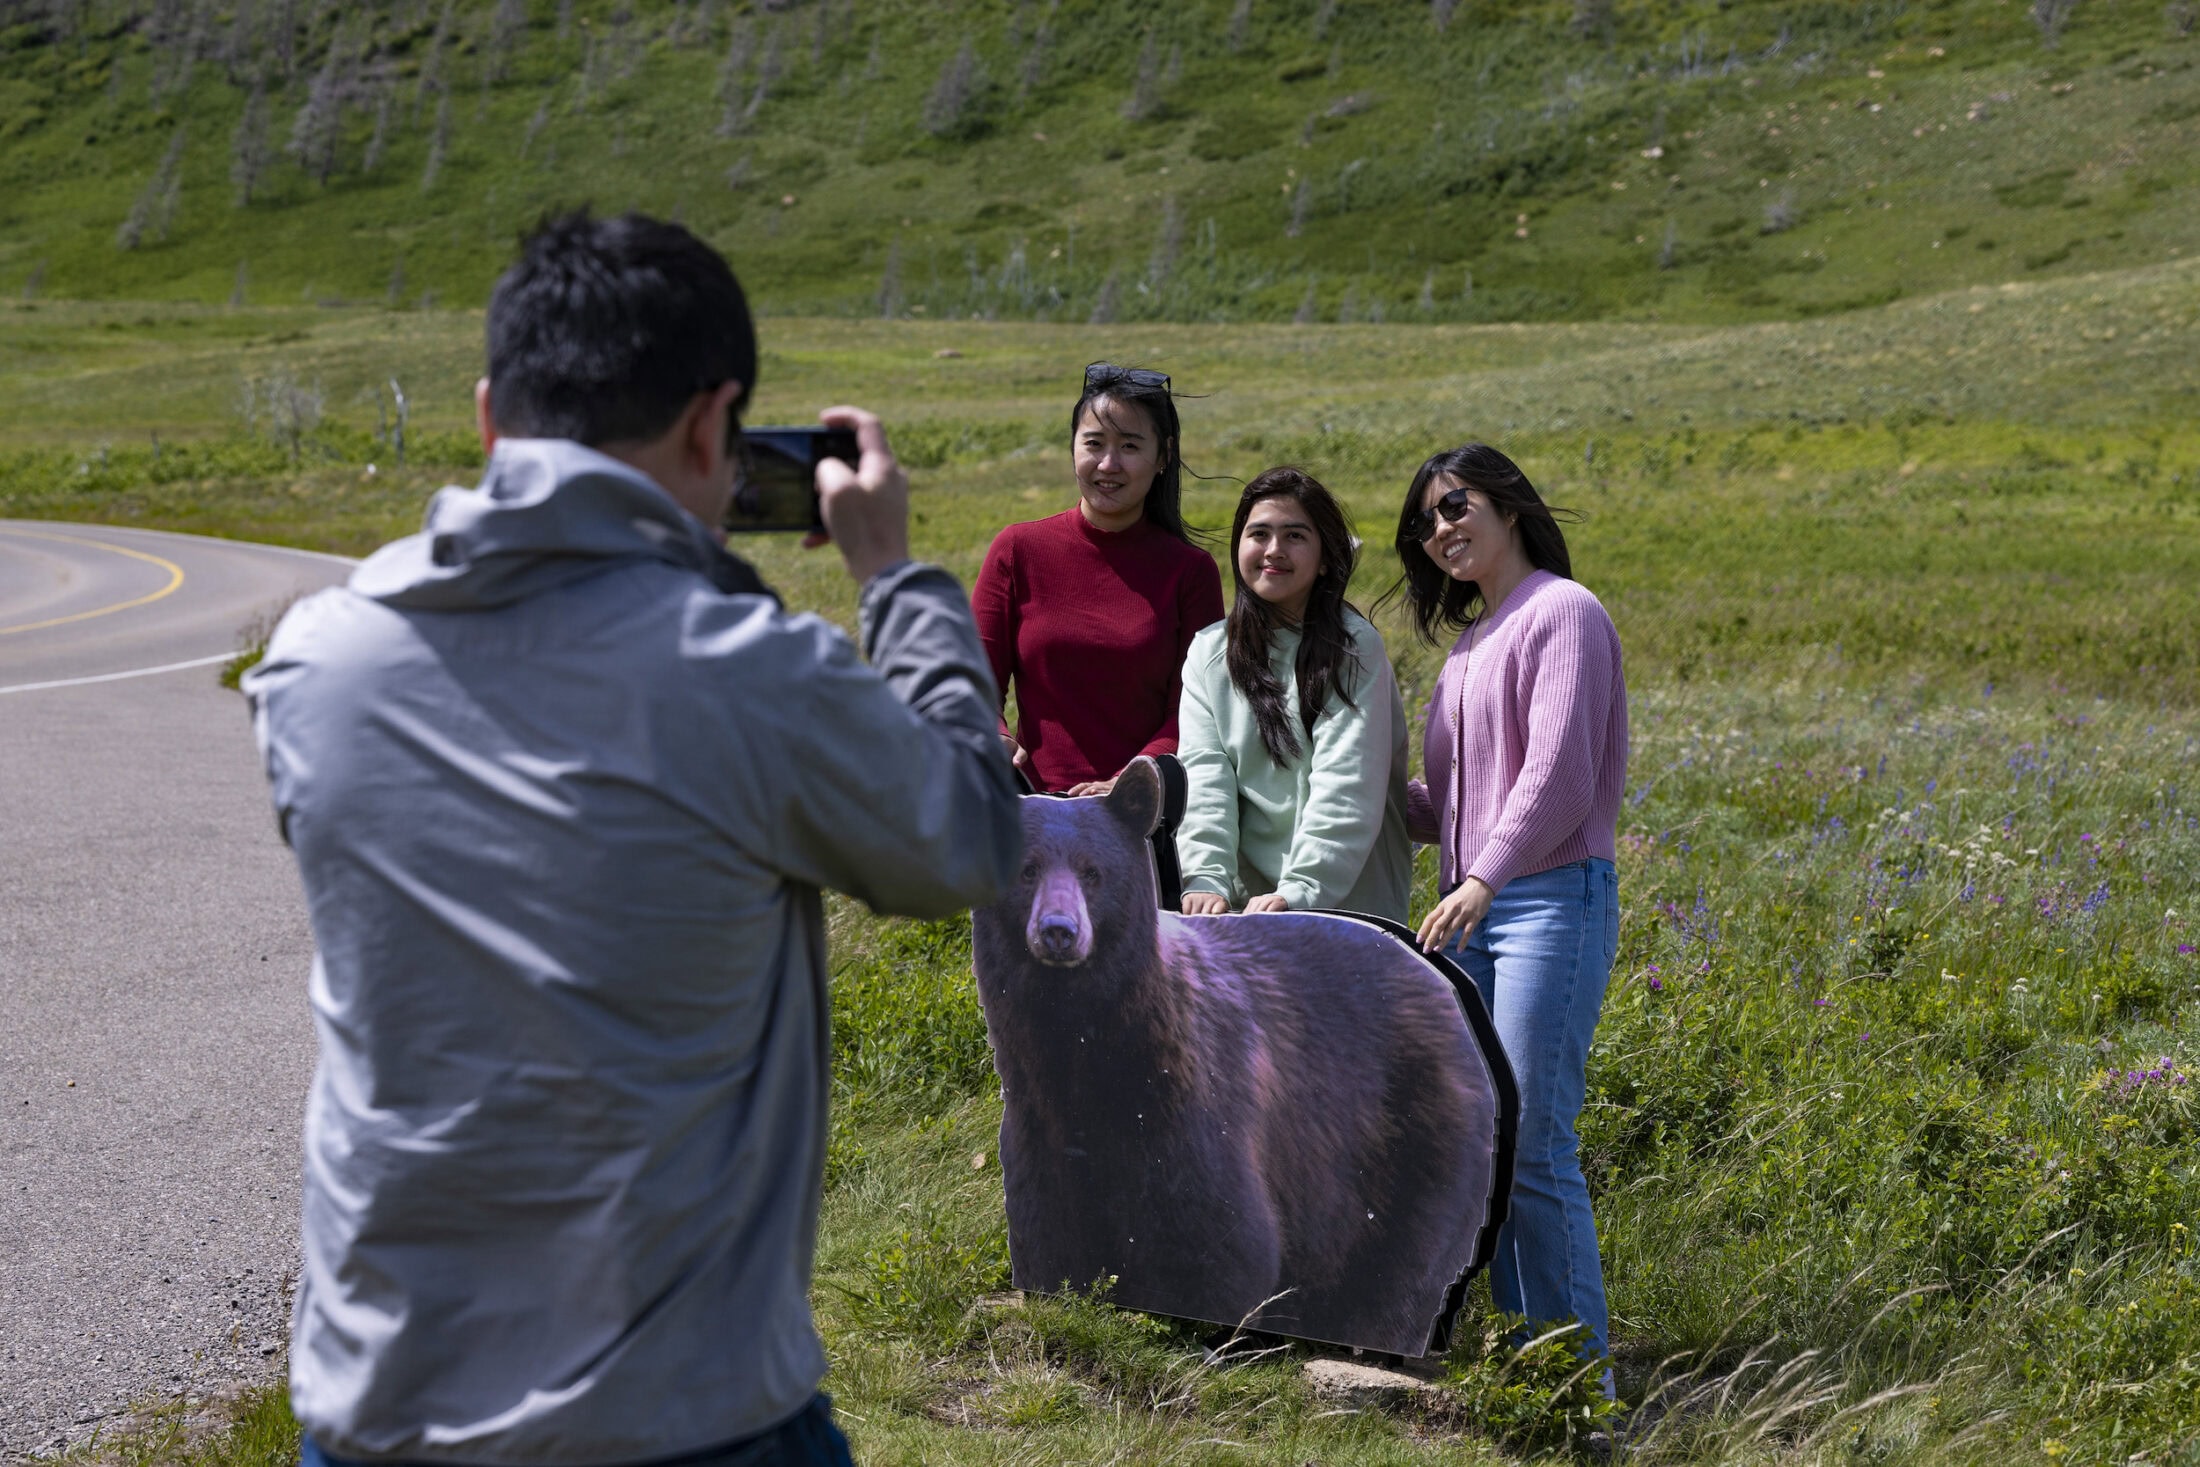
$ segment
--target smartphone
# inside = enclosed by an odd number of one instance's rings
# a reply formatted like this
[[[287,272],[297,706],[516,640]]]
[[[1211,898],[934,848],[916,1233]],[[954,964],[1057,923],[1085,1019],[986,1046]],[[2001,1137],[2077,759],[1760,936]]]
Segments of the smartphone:
[[[742,429],[743,455],[723,524],[728,532],[824,532],[821,508],[815,484],[815,468],[823,459],[834,458],[854,467],[860,458],[853,430],[819,426],[797,427],[765,426]]]

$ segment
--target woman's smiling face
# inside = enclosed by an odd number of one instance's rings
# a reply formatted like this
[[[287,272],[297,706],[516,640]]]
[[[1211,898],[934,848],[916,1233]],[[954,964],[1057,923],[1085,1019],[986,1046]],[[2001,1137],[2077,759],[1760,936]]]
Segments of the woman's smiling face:
[[[1123,528],[1140,517],[1146,499],[1170,447],[1160,441],[1150,415],[1141,407],[1102,396],[1094,398],[1086,407],[1078,424],[1073,447],[1076,481],[1090,519],[1103,528]]]
[[[1315,583],[1323,568],[1319,540],[1304,506],[1290,495],[1277,495],[1258,502],[1250,512],[1236,547],[1236,568],[1245,585],[1295,623],[1301,617]]]
[[[1500,513],[1480,490],[1464,489],[1465,509],[1456,520],[1447,520],[1437,506],[1449,494],[1462,488],[1455,479],[1440,474],[1427,485],[1421,507],[1433,515],[1435,523],[1434,533],[1422,542],[1423,550],[1449,576],[1458,581],[1484,583],[1513,556],[1517,530],[1512,522]]]

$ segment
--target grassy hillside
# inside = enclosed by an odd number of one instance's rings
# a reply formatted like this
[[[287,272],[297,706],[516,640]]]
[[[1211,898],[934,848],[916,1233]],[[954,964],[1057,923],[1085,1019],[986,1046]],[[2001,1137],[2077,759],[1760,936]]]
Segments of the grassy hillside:
[[[2082,0],[2053,38],[2012,0],[1831,4],[1816,0],[1203,0],[1176,6],[1041,0],[384,0],[348,7],[280,0],[8,0],[0,25],[0,284],[9,294],[254,303],[479,303],[522,224],[555,202],[643,208],[684,217],[728,251],[766,308],[785,313],[1140,320],[1741,320],[1835,312],[1947,288],[2165,261],[2200,242],[2200,34],[2190,2]]]

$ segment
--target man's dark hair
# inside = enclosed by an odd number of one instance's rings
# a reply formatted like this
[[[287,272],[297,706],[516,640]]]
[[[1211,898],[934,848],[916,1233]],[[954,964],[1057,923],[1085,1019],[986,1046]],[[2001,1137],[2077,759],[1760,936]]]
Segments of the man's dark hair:
[[[757,363],[756,336],[744,294],[722,255],[682,226],[634,213],[598,220],[586,209],[546,218],[522,241],[520,257],[498,281],[488,308],[487,331],[491,411],[500,432],[511,436],[571,439],[589,446],[656,439],[673,424],[694,397],[733,379],[743,385],[732,411],[737,422],[755,383]]]

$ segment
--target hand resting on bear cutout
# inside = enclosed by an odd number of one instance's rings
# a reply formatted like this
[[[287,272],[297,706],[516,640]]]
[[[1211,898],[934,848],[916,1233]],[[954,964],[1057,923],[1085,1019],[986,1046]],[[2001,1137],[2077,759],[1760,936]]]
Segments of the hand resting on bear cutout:
[[[1015,1284],[1026,1289],[1083,1288],[1112,1275],[1112,1301],[1127,1307],[1416,1356],[1441,1344],[1457,1290],[1502,1199],[1508,1076],[1486,1050],[1449,973],[1372,919],[1308,912],[1184,917],[1157,909],[1147,838],[1161,811],[1161,781],[1151,760],[1135,760],[1105,798],[1027,798],[1022,805],[1027,857],[1015,889],[974,916],[974,968],[1005,1103],[1000,1144]]]

